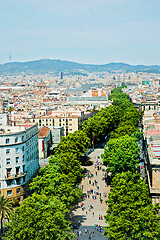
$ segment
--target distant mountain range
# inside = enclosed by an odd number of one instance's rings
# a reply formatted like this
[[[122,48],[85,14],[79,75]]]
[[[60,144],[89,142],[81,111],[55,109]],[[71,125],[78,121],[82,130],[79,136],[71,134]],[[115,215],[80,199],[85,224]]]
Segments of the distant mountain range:
[[[123,63],[110,63],[102,65],[86,64],[82,64],[74,62],[57,60],[46,59],[42,59],[42,60],[31,61],[27,62],[13,62],[4,64],[0,64],[0,74],[11,74],[22,73],[26,74],[39,73],[49,73],[54,72],[56,73],[61,72],[76,73],[81,74],[80,70],[84,70],[90,72],[96,71],[99,72],[112,72],[116,71],[123,72],[136,72],[140,71],[147,72],[160,73],[160,66],[156,65],[147,66],[143,65],[131,65]]]

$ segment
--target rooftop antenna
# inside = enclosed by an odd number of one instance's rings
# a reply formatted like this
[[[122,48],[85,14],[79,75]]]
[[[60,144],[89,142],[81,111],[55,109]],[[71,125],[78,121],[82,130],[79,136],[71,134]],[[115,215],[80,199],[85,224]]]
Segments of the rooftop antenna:
[[[11,53],[9,53],[9,62],[11,62]]]

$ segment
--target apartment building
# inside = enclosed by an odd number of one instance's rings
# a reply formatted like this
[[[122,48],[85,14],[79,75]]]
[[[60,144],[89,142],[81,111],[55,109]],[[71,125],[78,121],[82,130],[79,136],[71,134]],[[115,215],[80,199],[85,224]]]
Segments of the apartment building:
[[[38,124],[29,124],[31,125],[15,126],[0,126],[0,194],[6,197],[18,198],[19,200],[23,200],[29,193],[29,184],[32,178],[36,173],[39,168],[38,144]]]
[[[44,126],[49,127],[51,126],[56,127],[63,127],[64,129],[64,136],[66,136],[70,133],[72,133],[76,131],[77,130],[81,129],[82,123],[85,120],[92,115],[92,113],[88,113],[84,114],[84,111],[74,111],[70,112],[66,111],[53,111],[52,110],[51,115],[40,116],[29,118],[27,118],[27,122],[28,121],[31,123],[37,123],[39,128]],[[24,117],[24,121],[26,120]]]
[[[149,188],[151,199],[152,197],[153,204],[158,203],[160,203],[160,131],[158,128],[155,132],[155,129],[153,130],[148,131],[148,136],[144,136],[144,140],[145,144],[144,143],[145,150],[144,148],[145,154],[145,160],[147,177]]]
[[[51,146],[51,131],[48,127],[44,126],[45,127],[40,128],[38,135],[38,142],[39,156],[40,160],[42,158],[47,158],[49,154],[49,146]]]

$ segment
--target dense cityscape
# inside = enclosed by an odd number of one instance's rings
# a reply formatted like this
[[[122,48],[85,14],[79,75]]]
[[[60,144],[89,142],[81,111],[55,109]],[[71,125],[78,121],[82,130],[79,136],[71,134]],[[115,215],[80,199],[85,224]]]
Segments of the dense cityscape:
[[[0,144],[0,240],[160,240],[160,56],[159,38],[160,34],[160,0],[83,0],[79,1],[71,0],[15,0],[0,1]]]
[[[160,192],[160,136],[159,132],[160,124],[160,73],[118,71],[104,72],[85,71],[79,68],[79,73],[75,74],[66,72],[39,74],[9,74],[5,73],[0,76],[0,151],[1,177],[0,181],[1,233],[2,239],[85,239],[160,239],[160,219],[159,214]]]

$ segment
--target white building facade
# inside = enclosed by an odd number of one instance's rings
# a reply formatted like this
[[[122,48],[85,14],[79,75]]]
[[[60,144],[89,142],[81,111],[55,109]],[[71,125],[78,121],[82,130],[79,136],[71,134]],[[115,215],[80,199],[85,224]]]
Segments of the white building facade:
[[[21,200],[28,195],[29,189],[28,190],[29,184],[32,178],[36,173],[39,168],[38,144],[38,124],[33,125],[15,126],[0,126],[0,193],[6,197],[15,197]]]

